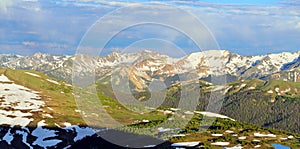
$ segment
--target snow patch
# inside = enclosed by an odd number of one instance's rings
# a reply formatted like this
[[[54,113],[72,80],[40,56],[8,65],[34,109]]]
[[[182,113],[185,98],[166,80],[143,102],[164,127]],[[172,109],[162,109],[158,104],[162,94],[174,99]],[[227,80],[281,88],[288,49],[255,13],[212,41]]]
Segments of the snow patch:
[[[275,91],[278,93],[280,89],[278,87],[274,89],[276,90]]]
[[[258,145],[254,146],[254,148],[260,148],[261,146],[262,145]]]
[[[144,146],[144,148],[152,148],[156,146],[157,145],[148,145]]]
[[[226,146],[230,144],[229,142],[214,142],[216,143],[211,143],[211,145],[222,146]]]
[[[248,88],[248,90],[252,90],[256,88],[253,86],[252,86]]]
[[[49,79],[45,79],[49,82],[55,84],[60,85],[60,83],[54,80]]]
[[[42,121],[38,122],[37,126],[40,127],[46,126],[47,124],[46,125],[45,120],[40,120]]]
[[[0,82],[7,82],[11,83],[14,82],[10,80],[3,74],[1,74],[0,77]]]
[[[211,136],[219,137],[224,135],[222,134],[211,134]]]
[[[180,143],[174,143],[170,145],[173,147],[192,147],[196,146],[201,142],[178,142]]]
[[[54,109],[50,107],[47,107],[49,110],[54,111]]]
[[[246,136],[242,136],[237,138],[240,140],[245,140],[246,138]]]
[[[194,113],[190,111],[186,111],[185,113],[184,111],[184,114],[191,115],[195,114]]]
[[[291,88],[289,88],[285,90],[280,92],[282,94],[286,93],[291,91]]]
[[[49,114],[44,114],[42,115],[49,118],[53,118],[53,116]]]
[[[37,94],[38,92],[33,91],[30,89],[23,86],[12,83],[13,84],[0,83],[0,90],[2,97],[0,107],[0,109],[6,109],[4,110],[0,110],[0,125],[5,124],[7,124],[11,126],[17,126],[15,125],[23,126],[27,126],[33,119],[27,117],[32,116],[32,112],[41,111],[41,107],[46,103],[38,99],[42,98]],[[7,82],[13,82],[6,77],[6,76],[2,75],[0,80]],[[27,111],[29,112],[21,112],[21,110]],[[6,110],[9,109],[11,110]]]
[[[241,84],[238,89],[239,90],[240,90],[246,86],[248,84]]]
[[[35,74],[30,72],[24,72],[27,74],[35,77],[39,77],[40,79],[40,75]]]
[[[67,122],[62,123],[67,127],[71,127],[72,126],[71,123]]]
[[[271,134],[264,134],[258,133],[254,133],[254,136],[257,137],[270,137],[275,138],[276,136],[277,135]]]
[[[217,91],[222,90],[227,88],[227,86],[223,85],[215,85],[217,86],[213,86],[213,90],[211,91]]]
[[[230,133],[228,134],[234,133],[234,131],[228,130],[226,130],[225,133]]]
[[[202,111],[195,111],[193,112],[199,114],[209,117],[213,117],[222,118],[229,119],[235,121],[235,120],[226,116],[219,114],[210,112]]]
[[[158,130],[160,132],[165,132],[172,131],[170,130],[172,129],[168,128],[159,127]]]

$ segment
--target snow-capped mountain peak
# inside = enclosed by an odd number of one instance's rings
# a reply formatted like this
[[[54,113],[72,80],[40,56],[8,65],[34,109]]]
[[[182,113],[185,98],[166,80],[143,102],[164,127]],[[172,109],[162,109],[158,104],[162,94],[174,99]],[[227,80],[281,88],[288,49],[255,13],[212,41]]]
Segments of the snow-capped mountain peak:
[[[88,73],[95,70],[97,78],[102,78],[102,76],[112,72],[114,69],[123,67],[125,68],[129,68],[133,71],[138,71],[131,74],[137,80],[142,80],[146,83],[149,83],[150,78],[159,78],[163,80],[175,76],[175,75],[193,72],[197,74],[199,78],[211,75],[217,76],[220,75],[230,75],[238,77],[251,78],[270,78],[273,74],[280,73],[283,71],[294,71],[298,69],[300,64],[299,59],[300,52],[286,52],[275,54],[270,54],[255,56],[243,56],[238,54],[232,53],[227,50],[209,50],[200,52],[192,53],[181,58],[175,58],[155,52],[144,50],[145,51],[134,53],[124,53],[114,52],[105,56],[94,56],[81,54],[77,54],[73,56],[62,56],[40,53],[29,56],[4,55],[0,55],[0,66],[16,69],[30,69],[44,72],[51,76],[67,81],[71,81],[71,76],[73,68],[73,62],[76,61],[76,64],[80,64],[77,71],[82,71],[83,74]]]

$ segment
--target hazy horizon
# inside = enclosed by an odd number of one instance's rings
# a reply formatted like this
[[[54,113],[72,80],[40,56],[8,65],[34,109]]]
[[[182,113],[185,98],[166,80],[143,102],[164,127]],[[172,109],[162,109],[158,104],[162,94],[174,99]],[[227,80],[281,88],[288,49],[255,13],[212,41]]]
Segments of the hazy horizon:
[[[182,53],[183,55],[176,55],[176,56],[168,54],[163,52],[155,51],[147,49],[140,49],[140,51],[134,52],[125,52],[115,51],[108,53],[103,54],[103,53],[100,55],[93,55],[96,56],[106,56],[115,52],[115,53],[128,54],[140,53],[144,51],[148,51],[156,53],[163,55],[166,55],[173,58],[181,58],[190,54],[195,53],[207,51],[214,51],[212,50],[207,50],[195,52],[188,53],[187,52],[185,56],[184,54],[186,53]],[[46,54],[50,54],[56,56],[62,56],[60,55],[67,56],[73,56],[77,54],[85,54],[83,53],[65,54],[60,54],[56,53],[46,52],[36,51],[38,52],[27,54],[26,55],[24,54],[6,53],[0,53],[0,57],[2,55],[13,55],[26,56],[30,56],[34,55],[38,53]],[[300,50],[296,51],[291,51],[293,52],[287,51],[283,51],[270,53],[258,54],[249,55],[245,55],[230,51],[231,50],[222,49],[218,49],[221,51],[229,51],[231,53],[237,54],[243,56],[258,56],[272,54],[288,53],[295,53],[300,52]]]

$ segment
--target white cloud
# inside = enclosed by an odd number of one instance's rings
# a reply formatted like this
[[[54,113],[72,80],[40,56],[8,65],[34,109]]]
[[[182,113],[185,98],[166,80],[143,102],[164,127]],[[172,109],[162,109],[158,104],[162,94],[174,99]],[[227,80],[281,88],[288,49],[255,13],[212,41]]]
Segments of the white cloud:
[[[24,45],[27,46],[35,46],[37,44],[35,42],[25,41],[21,43]]]
[[[299,29],[300,29],[300,23],[299,21],[296,25],[296,28]]]
[[[38,0],[22,0],[25,2],[38,2]]]
[[[299,5],[275,5],[271,6],[241,5],[231,5],[190,1],[178,1],[158,2],[152,1],[149,3],[161,4],[166,3],[188,11],[195,15],[205,24],[209,27],[219,42],[222,49],[237,49],[241,51],[245,48],[253,50],[266,49],[284,49],[288,50],[293,49],[299,49],[300,43],[296,40],[300,38],[300,12]],[[95,21],[110,11],[125,6],[132,5],[141,6],[141,3],[135,1],[129,5],[126,0],[120,1],[84,0],[55,0],[49,1],[27,0],[0,0],[0,19],[7,19],[10,24],[1,28],[2,33],[6,38],[1,39],[3,44],[18,41],[23,46],[22,42],[26,39],[25,41],[32,41],[38,43],[41,49],[59,49],[64,50],[63,43],[72,47],[77,46],[81,38],[90,25]],[[182,35],[176,31],[171,31],[157,27],[152,29],[142,28],[129,32],[121,37],[128,38],[146,38],[153,33],[159,33],[161,38],[177,42],[179,43]],[[135,8],[131,13],[135,13],[137,17],[150,16],[166,16],[159,19],[170,24],[177,22],[188,22],[188,18],[182,17],[180,13],[173,13],[167,10],[161,10],[145,11],[141,8]],[[108,26],[113,26],[125,24],[129,24],[138,18],[134,17],[124,21],[116,15],[116,18],[111,20],[105,20]],[[199,27],[188,24],[184,27],[194,31],[194,33],[199,33]],[[61,45],[57,46],[42,44],[44,42],[60,43]],[[9,17],[2,15],[1,17],[1,12],[12,12]],[[21,31],[31,31],[27,33],[21,33]],[[25,46],[25,48],[30,48],[30,46]],[[123,13],[126,15],[130,13]]]
[[[0,8],[2,12],[7,13],[8,9],[8,7],[12,6],[14,2],[14,0],[1,0],[0,3]]]

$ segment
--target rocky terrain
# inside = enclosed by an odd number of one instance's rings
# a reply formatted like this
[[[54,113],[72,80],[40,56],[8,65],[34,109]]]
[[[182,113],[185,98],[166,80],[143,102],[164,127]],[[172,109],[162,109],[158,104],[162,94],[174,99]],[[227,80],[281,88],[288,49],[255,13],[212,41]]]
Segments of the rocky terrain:
[[[136,90],[143,90],[154,79],[158,79],[169,82],[170,85],[180,79],[178,79],[177,75],[183,75],[186,73],[191,73],[196,74],[199,78],[203,78],[211,76],[215,76],[228,75],[234,78],[254,79],[254,78],[266,80],[276,79],[296,82],[300,82],[299,71],[299,56],[300,52],[291,53],[287,52],[255,56],[243,56],[224,50],[210,50],[196,53],[192,53],[181,58],[175,58],[149,51],[145,51],[137,53],[117,53],[115,52],[105,56],[94,56],[81,54],[77,54],[74,56],[57,56],[49,54],[38,53],[29,56],[9,55],[0,55],[0,67],[4,67],[14,69],[23,69],[39,71],[44,73],[52,77],[69,82],[71,82],[74,61],[76,63],[74,71],[79,71],[82,73],[82,77],[87,76],[94,70],[96,73],[96,78],[104,80],[115,73],[119,73],[118,70],[123,69],[127,70],[120,75],[128,76],[131,83],[135,85]],[[231,81],[230,79],[226,81]]]

